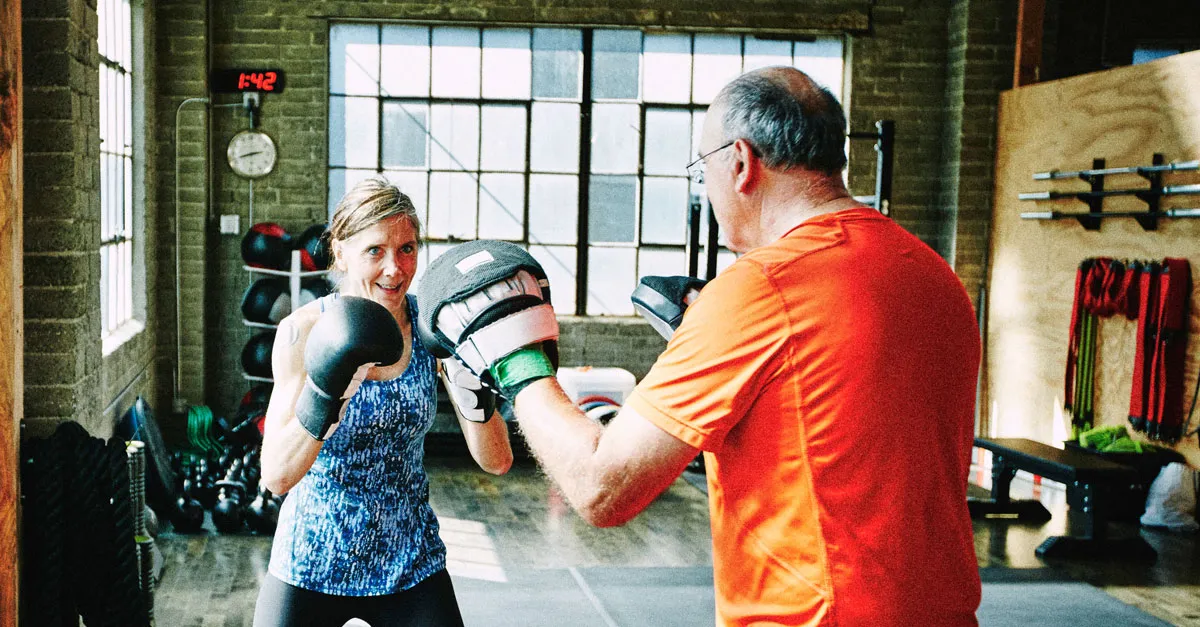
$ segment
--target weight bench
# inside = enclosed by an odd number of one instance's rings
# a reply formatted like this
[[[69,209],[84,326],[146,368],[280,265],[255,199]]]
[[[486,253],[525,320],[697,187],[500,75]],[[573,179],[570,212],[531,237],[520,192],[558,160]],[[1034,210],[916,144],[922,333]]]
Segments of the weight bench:
[[[1002,438],[990,439],[976,437],[973,446],[991,451],[993,456],[991,500],[968,499],[968,505],[973,520],[997,516],[1016,517],[1018,521],[1043,523],[1051,519],[1051,513],[1037,500],[1014,500],[1010,498],[1010,485],[1018,469],[1064,484],[1067,491],[1067,502],[1074,516],[1068,516],[1068,535],[1048,537],[1036,550],[1037,555],[1045,557],[1120,557],[1154,562],[1157,553],[1140,535],[1130,538],[1112,539],[1107,536],[1107,523],[1114,495],[1140,484],[1139,474],[1135,468],[1110,461],[1085,451],[1065,450],[1024,438]]]

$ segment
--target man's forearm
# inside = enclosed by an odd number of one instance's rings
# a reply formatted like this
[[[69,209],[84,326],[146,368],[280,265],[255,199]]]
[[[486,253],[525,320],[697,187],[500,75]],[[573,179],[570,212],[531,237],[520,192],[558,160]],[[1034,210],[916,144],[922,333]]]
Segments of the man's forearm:
[[[590,513],[596,506],[596,501],[602,497],[603,482],[601,469],[597,468],[594,457],[603,427],[588,418],[565,394],[554,378],[544,378],[533,383],[520,392],[514,405],[518,428],[543,469],[558,486],[575,509],[590,521]]]

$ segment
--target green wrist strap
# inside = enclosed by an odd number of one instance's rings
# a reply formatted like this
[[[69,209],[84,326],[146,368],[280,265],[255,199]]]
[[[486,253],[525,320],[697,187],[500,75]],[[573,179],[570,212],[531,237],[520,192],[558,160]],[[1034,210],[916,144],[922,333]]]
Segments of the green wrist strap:
[[[555,369],[549,358],[539,346],[531,346],[519,350],[500,360],[489,369],[502,394],[510,400],[514,399],[517,393],[530,383],[542,378],[555,376]]]

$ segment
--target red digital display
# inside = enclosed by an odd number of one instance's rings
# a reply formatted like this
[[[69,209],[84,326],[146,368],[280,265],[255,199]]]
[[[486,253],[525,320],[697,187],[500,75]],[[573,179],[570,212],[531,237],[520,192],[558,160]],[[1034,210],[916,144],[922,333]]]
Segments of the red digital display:
[[[278,73],[275,71],[266,71],[264,72],[240,72],[238,78],[238,88],[244,91],[253,90],[251,91],[270,92],[275,91],[275,86],[278,79]]]
[[[253,69],[234,68],[228,69],[215,70],[210,77],[210,90],[215,93],[242,93],[246,92],[269,93],[282,93],[285,83],[285,76],[283,70],[277,69]]]

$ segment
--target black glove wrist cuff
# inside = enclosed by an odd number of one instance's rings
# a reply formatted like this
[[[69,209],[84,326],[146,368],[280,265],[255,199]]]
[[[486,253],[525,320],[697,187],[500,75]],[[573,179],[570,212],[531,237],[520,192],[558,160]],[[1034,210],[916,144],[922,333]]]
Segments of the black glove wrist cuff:
[[[300,425],[316,440],[323,441],[334,424],[338,421],[343,400],[326,396],[307,380],[296,402],[295,414]]]

